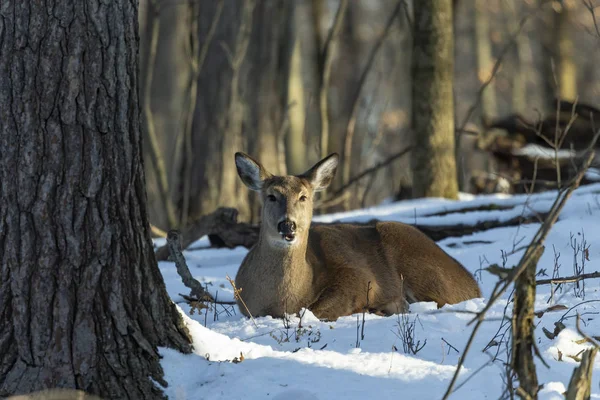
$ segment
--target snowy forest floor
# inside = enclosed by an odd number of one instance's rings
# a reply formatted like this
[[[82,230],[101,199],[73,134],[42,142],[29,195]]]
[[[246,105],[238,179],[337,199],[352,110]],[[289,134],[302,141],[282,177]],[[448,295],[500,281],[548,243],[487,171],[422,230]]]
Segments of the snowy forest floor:
[[[482,269],[492,264],[515,266],[540,225],[535,223],[489,230],[465,236],[445,239],[437,243],[474,274],[485,296],[437,310],[433,303],[412,303],[410,315],[384,317],[366,314],[361,314],[341,318],[335,322],[321,322],[308,311],[301,316],[291,316],[287,321],[265,317],[246,320],[235,306],[220,306],[207,310],[192,310],[179,294],[189,294],[171,261],[159,263],[170,296],[179,306],[193,338],[194,354],[186,355],[161,347],[162,363],[169,386],[165,391],[170,399],[285,399],[289,400],[362,399],[441,399],[452,376],[472,329],[467,323],[473,316],[470,312],[482,310],[498,278]],[[536,361],[539,382],[544,385],[539,399],[561,399],[581,351],[590,345],[581,343],[575,327],[576,313],[582,314],[582,329],[590,335],[600,335],[600,279],[589,279],[578,284],[565,284],[551,296],[551,285],[541,285],[537,287],[536,311],[543,311],[554,305],[563,305],[536,318],[536,343],[549,368]],[[460,201],[433,199],[390,203],[367,209],[315,217],[318,222],[362,222],[374,219],[436,225],[471,224],[490,219],[507,220],[520,215],[545,212],[551,207],[556,191],[528,196],[463,196]],[[579,188],[568,201],[545,243],[545,251],[537,267],[540,280],[551,276],[557,267],[560,277],[573,276],[575,265],[586,273],[600,271],[600,183]],[[510,325],[502,316],[512,311],[508,293],[490,309],[468,355],[451,399],[501,399],[505,390],[505,371]],[[233,300],[233,293],[226,277],[234,278],[247,249],[240,247],[232,249],[208,249],[208,239],[202,238],[184,253],[193,276],[207,286],[209,291],[220,300]],[[591,398],[600,398],[600,359],[595,360]],[[421,349],[416,353],[404,351],[403,332],[414,329],[414,346]],[[542,329],[552,332],[558,320],[567,327],[550,340]],[[464,212],[460,210],[481,208],[492,203],[495,209]]]

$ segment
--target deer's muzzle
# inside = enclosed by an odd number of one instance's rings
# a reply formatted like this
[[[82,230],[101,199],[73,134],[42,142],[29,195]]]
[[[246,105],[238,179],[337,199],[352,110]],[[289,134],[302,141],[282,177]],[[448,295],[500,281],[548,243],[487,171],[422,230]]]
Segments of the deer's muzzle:
[[[296,229],[296,223],[290,220],[287,219],[282,221],[278,224],[278,228],[279,234],[281,234],[283,239],[287,241],[293,241],[295,237]]]

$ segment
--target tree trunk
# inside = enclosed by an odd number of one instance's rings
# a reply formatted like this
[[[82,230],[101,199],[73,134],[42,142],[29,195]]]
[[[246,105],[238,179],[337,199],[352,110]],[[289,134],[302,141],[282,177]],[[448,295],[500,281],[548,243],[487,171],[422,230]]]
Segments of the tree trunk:
[[[190,352],[189,336],[175,307],[168,297],[153,253],[150,239],[142,158],[138,88],[138,67],[137,2],[120,0],[93,7],[77,0],[59,2],[3,1],[0,6],[0,202],[0,391],[0,397],[54,387],[79,389],[108,398],[159,398],[164,396],[156,383],[165,385],[156,346],[166,346]]]
[[[457,180],[454,143],[453,82],[453,44],[452,21],[452,0],[423,0],[414,3],[414,36],[412,69],[413,77],[413,105],[412,118],[415,137],[415,148],[412,154],[413,170],[413,193],[415,197],[436,197],[457,198]]]
[[[566,100],[573,101],[578,97],[577,88],[576,67],[573,59],[574,47],[571,37],[569,17],[570,13],[566,2],[555,2],[557,8],[554,13],[554,39],[553,37],[555,70],[557,83],[557,93],[560,98]]]
[[[281,168],[282,164],[281,159],[285,158],[285,154],[279,154],[279,146],[281,135],[285,130],[287,115],[286,108],[289,71],[293,43],[291,36],[291,29],[293,21],[293,3],[269,0],[259,0],[256,5],[254,12],[252,34],[247,58],[248,74],[245,100],[248,105],[248,123],[253,141],[251,152],[256,155],[266,169],[275,174],[283,174],[287,172]]]
[[[150,221],[155,225],[165,229],[178,227],[181,208],[182,165],[186,144],[184,139],[186,114],[190,96],[191,80],[189,37],[192,27],[187,16],[192,12],[182,4],[177,5],[167,1],[143,0],[145,13],[140,19],[146,29],[140,32],[140,94],[142,102],[148,100],[147,107],[152,115],[142,114],[143,122],[152,123],[155,143],[160,156],[164,162],[164,178],[166,193],[161,197],[161,181],[151,160],[151,138],[147,129],[143,129],[144,135],[144,158],[146,162],[146,184],[148,195],[148,206]],[[152,42],[152,29],[158,29],[156,40]],[[155,55],[151,57],[150,48],[155,45]],[[152,72],[151,82],[147,82],[148,72]],[[145,100],[146,91],[150,98]],[[140,13],[144,12],[140,3]],[[165,204],[164,197],[169,203]]]
[[[193,220],[213,211],[221,205],[239,209],[241,219],[248,219],[250,215],[247,198],[247,191],[237,176],[233,155],[237,151],[247,151],[244,121],[247,106],[244,102],[244,84],[249,79],[255,79],[244,76],[244,71],[252,27],[252,20],[255,1],[245,0],[237,0],[231,3],[227,1],[214,34],[210,30],[218,5],[216,1],[201,2],[198,29],[199,41],[202,47],[206,41],[210,41],[206,58],[198,77],[198,92],[193,125],[192,144],[194,157],[191,166],[189,198],[189,219]]]
[[[287,96],[289,107],[288,111],[289,117],[289,130],[286,136],[286,167],[288,172],[292,174],[298,174],[302,173],[307,169],[306,152],[306,144],[304,136],[305,132],[306,110],[305,90],[303,82],[302,69],[302,65],[303,53],[299,34],[295,32],[295,37],[290,65],[290,78],[288,84],[288,96]]]
[[[246,136],[250,138],[248,150],[259,159],[266,169],[275,175],[286,175],[285,152],[283,148],[283,137],[288,130],[289,124],[287,109],[287,93],[290,65],[293,47],[292,33],[294,9],[294,3],[276,0],[259,0],[256,4],[252,24],[252,30],[247,59],[247,78],[244,83],[244,103],[248,105],[245,120]],[[250,205],[252,221],[258,221],[260,206],[257,195],[250,194],[248,201]]]
[[[488,10],[489,4],[487,0],[475,0],[475,37],[477,57],[477,64],[478,76],[480,85],[489,80],[494,66],[494,62],[492,52],[492,47],[490,35],[490,25],[489,27],[490,16]],[[482,95],[482,102],[481,106],[483,119],[488,119],[497,117],[497,109],[495,83],[491,82],[485,89]]]

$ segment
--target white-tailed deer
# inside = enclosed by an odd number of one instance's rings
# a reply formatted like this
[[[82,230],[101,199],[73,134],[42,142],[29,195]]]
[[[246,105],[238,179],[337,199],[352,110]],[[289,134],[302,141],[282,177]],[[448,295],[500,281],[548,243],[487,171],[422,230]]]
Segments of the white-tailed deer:
[[[338,163],[338,154],[331,154],[300,176],[274,176],[264,169],[260,163],[243,153],[236,153],[235,158],[238,174],[247,187],[261,193],[263,204],[259,240],[244,259],[236,276],[236,287],[241,290],[238,301],[240,310],[246,315],[283,317],[284,313],[295,313],[304,307],[310,309],[318,318],[331,320],[365,310],[386,315],[407,311],[407,302],[434,301],[440,306],[482,296],[480,290],[472,275],[424,234],[415,228],[399,222],[379,222],[367,225],[339,224],[311,226],[314,193],[325,189],[332,182]]]

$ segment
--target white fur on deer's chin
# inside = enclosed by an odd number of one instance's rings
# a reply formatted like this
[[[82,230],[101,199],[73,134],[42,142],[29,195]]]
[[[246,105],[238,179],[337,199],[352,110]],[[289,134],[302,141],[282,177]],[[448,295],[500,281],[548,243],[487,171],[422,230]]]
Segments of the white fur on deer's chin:
[[[270,244],[274,247],[281,248],[288,248],[296,245],[299,241],[297,237],[292,238],[294,239],[288,240],[286,239],[280,235],[273,237],[269,240]]]

